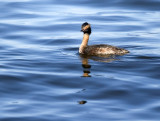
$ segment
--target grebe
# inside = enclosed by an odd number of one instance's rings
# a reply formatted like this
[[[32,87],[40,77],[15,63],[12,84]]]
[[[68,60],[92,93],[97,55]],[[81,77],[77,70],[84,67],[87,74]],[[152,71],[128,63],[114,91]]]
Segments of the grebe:
[[[88,43],[89,37],[91,33],[91,25],[88,23],[86,22],[82,24],[81,31],[84,33],[82,42],[79,48],[79,52],[80,54],[89,55],[97,56],[100,55],[123,55],[129,53],[129,51],[122,48],[119,48],[114,46],[103,44],[98,45],[94,45],[88,46]]]

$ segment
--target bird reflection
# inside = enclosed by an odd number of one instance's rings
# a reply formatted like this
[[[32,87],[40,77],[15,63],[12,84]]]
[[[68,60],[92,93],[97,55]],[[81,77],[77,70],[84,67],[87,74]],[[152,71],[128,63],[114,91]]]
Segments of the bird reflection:
[[[84,104],[88,102],[83,100],[82,101],[78,101],[79,104]]]
[[[82,58],[82,62],[83,72],[83,76],[81,77],[90,77],[92,76],[88,74],[90,74],[90,72],[91,65],[88,64],[88,59],[86,58]]]
[[[119,59],[115,57],[117,56],[112,55],[109,55],[105,56],[107,55],[103,56],[105,55],[97,56],[92,56],[84,55],[80,55],[81,61],[82,61],[83,73],[82,77],[91,77],[90,73],[92,72],[90,72],[91,66],[92,65],[90,65],[88,60],[90,60],[88,59],[100,62],[105,62],[106,63],[111,62],[116,60],[120,60]]]
[[[103,56],[92,56],[84,55],[80,55],[80,58],[82,62],[83,72],[82,78],[83,77],[91,77],[90,72],[91,74],[90,69],[91,71],[91,65],[89,64],[89,60],[92,60],[100,62],[105,62],[106,63],[111,62],[116,60],[120,60],[116,57],[118,56],[110,56],[112,55],[108,56],[110,55],[106,56],[107,55]],[[83,105],[89,102],[85,100],[80,100],[82,101],[78,101],[78,104]],[[87,89],[84,89],[78,92],[78,93],[82,91],[85,91]]]

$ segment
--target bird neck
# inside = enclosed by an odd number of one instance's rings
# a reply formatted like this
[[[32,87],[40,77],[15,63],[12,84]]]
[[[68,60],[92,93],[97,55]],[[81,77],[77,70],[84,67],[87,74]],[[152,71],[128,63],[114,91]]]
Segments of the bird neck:
[[[82,46],[86,47],[88,44],[89,36],[90,35],[86,33],[86,34],[83,35],[83,39],[81,45]]]

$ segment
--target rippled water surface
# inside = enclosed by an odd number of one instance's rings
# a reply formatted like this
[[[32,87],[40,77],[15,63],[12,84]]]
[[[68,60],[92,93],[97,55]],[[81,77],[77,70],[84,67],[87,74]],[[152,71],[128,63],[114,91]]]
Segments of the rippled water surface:
[[[160,0],[116,0],[112,1],[98,0],[67,0],[63,1],[57,0],[0,0],[0,105],[0,121],[88,121],[135,120],[160,121],[160,116],[160,55]],[[88,21],[92,27],[92,32],[89,44],[109,44],[127,49],[131,52],[127,55],[101,58],[102,57],[81,57],[78,53],[78,49],[83,35],[80,31],[82,23]]]

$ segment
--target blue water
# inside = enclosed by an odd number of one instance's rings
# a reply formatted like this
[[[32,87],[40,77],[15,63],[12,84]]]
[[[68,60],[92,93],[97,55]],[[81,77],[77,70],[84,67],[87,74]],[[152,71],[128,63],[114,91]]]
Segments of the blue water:
[[[112,1],[98,0],[64,0],[66,1],[54,0],[0,0],[0,105],[0,121],[110,121],[115,120],[126,121],[124,120],[133,121],[159,121],[160,119],[160,39],[160,0],[116,0]],[[89,44],[108,44],[124,48],[130,51],[128,55],[101,58],[95,57],[79,57],[78,50],[83,35],[80,31],[82,23],[88,21],[92,27],[92,32]]]

